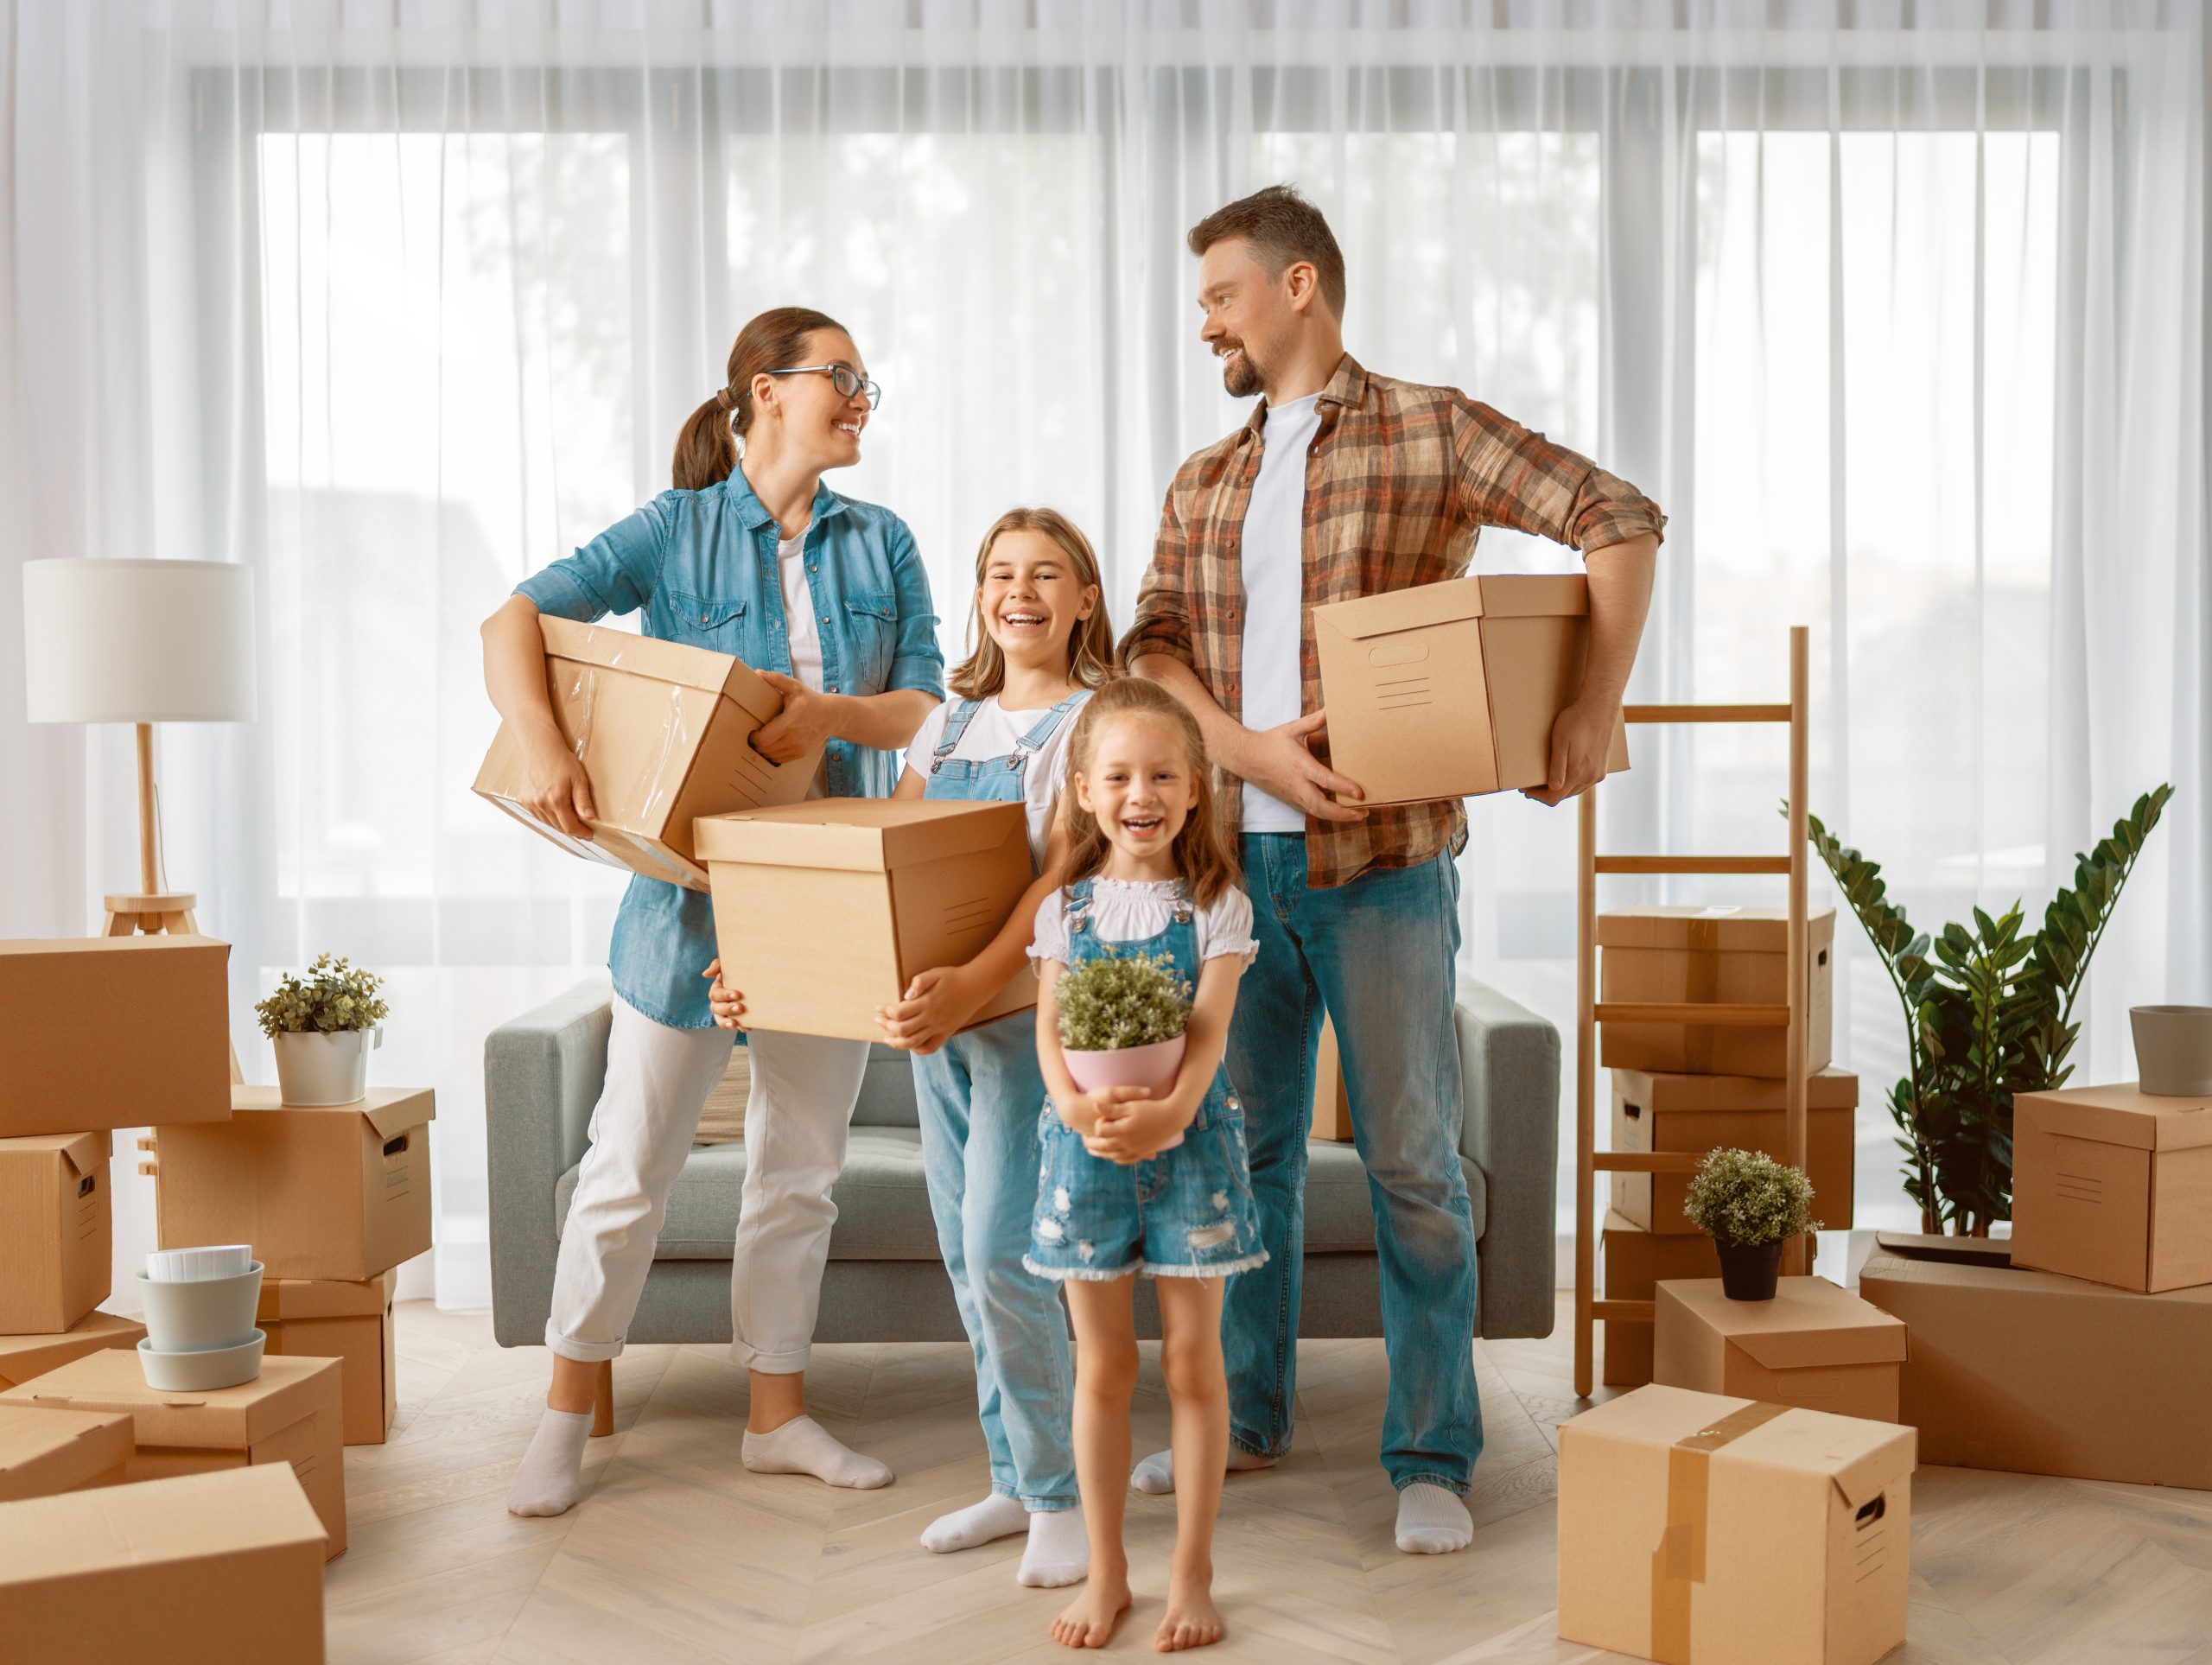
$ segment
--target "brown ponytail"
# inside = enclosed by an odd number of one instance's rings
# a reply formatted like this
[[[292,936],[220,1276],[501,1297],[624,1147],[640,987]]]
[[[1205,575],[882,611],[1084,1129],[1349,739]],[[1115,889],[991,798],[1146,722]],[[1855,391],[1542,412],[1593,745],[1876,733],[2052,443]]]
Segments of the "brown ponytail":
[[[737,336],[728,361],[726,384],[692,412],[679,433],[672,459],[672,483],[677,490],[702,490],[728,478],[736,468],[739,454],[735,436],[747,432],[754,415],[751,384],[757,375],[798,364],[810,336],[820,330],[843,330],[835,320],[814,309],[785,306],[764,312],[749,320]]]

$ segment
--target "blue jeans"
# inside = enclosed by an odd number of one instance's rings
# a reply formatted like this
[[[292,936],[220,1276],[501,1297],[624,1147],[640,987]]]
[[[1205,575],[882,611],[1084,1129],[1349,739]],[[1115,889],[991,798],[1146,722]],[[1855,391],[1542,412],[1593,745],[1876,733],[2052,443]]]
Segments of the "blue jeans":
[[[1041,1513],[1077,1507],[1071,1427],[1072,1378],[1066,1320],[1056,1287],[1024,1268],[1042,1160],[1037,1124],[1047,1096],[1036,1059],[1034,1013],[1023,1011],[950,1039],[938,1052],[913,1058],[923,1160],[939,1246],[975,1358],[979,1415],[988,1453],[993,1490]]]
[[[1346,1079],[1357,1148],[1367,1171],[1376,1228],[1389,1384],[1380,1455],[1396,1488],[1424,1481],[1464,1494],[1482,1446],[1481,1414],[1471,1357],[1478,1280],[1471,1211],[1456,1136],[1464,1102],[1454,1024],[1459,881],[1448,852],[1411,869],[1372,870],[1338,888],[1308,889],[1304,836],[1266,833],[1242,837],[1246,886],[1253,904],[1258,955],[1241,982],[1226,1054],[1229,1074],[1246,1107],[1251,1177],[1268,1263],[1230,1281],[1223,1324],[1233,1441],[1254,1454],[1281,1454],[1290,1446],[1301,1285],[1306,1142],[1322,1008],[1333,1021]]]

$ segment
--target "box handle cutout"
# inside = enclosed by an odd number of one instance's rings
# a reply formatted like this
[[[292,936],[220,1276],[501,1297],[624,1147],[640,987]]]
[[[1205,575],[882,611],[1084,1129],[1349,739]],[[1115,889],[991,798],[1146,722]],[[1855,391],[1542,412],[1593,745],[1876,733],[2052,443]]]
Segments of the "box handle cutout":
[[[1856,1522],[1858,1529],[1864,1529],[1882,1519],[1886,1513],[1886,1494],[1878,1496],[1857,1511]]]
[[[404,1134],[386,1142],[383,1147],[383,1154],[388,1157],[404,1152],[408,1147],[410,1134]]]
[[[1624,1102],[1624,1108],[1625,1115],[1631,1120],[1639,1120],[1643,1113],[1641,1106],[1636,1103]]]
[[[1431,647],[1426,641],[1414,639],[1400,641],[1387,641],[1370,649],[1368,656],[1370,664],[1378,667],[1387,667],[1426,661],[1431,657]]]
[[[80,1180],[77,1193],[81,1198],[92,1193],[96,1188],[96,1176],[88,1175]]]
[[[1827,963],[1828,951],[1824,950],[1819,951],[1816,955],[1815,963],[1816,966],[1824,966]]]

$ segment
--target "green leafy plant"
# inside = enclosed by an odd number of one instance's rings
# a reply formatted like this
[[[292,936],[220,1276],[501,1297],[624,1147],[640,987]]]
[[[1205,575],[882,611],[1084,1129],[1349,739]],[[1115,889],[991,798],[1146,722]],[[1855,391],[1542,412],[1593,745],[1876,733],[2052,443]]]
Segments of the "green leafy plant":
[[[1055,985],[1058,1032],[1064,1047],[1077,1051],[1111,1051],[1155,1044],[1175,1039],[1185,1032],[1190,1007],[1192,985],[1177,975],[1171,958],[1140,953],[1123,956],[1103,956],[1068,969]]]
[[[1954,922],[1934,936],[1913,931],[1902,908],[1889,900],[1878,866],[1837,839],[1816,817],[1808,816],[1808,838],[1872,942],[1904,1005],[1910,1045],[1910,1075],[1892,1087],[1888,1105],[1905,1156],[1904,1190],[1921,1210],[1923,1231],[1980,1236],[2011,1214],[2013,1101],[2017,1095],[2060,1088],[2072,1072],[2066,1060],[2080,1033],[2073,1012],[2088,966],[2111,920],[2126,880],[2173,788],[2163,784],[2143,796],[2090,852],[2078,854],[2072,885],[2060,888],[2046,909],[2041,929],[2027,935],[2019,902],[1998,918],[1975,907],[1972,930]]]
[[[328,1033],[366,1030],[381,1022],[388,1014],[388,1003],[378,995],[385,980],[366,969],[352,968],[347,959],[323,954],[313,963],[305,979],[287,975],[272,994],[254,1007],[263,1033],[272,1039],[283,1034],[310,1033]]]
[[[1700,1229],[1722,1243],[1748,1248],[1788,1239],[1820,1230],[1820,1223],[1808,1215],[1814,1192],[1806,1173],[1758,1152],[1717,1147],[1706,1153],[1688,1186],[1684,1212]]]

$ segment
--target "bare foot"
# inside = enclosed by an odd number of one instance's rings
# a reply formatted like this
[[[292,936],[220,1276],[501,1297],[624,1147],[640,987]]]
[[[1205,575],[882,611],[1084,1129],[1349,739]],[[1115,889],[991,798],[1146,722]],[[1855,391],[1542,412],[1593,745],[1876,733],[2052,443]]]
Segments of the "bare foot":
[[[1096,1649],[1105,1646],[1132,1598],[1125,1576],[1109,1579],[1094,1569],[1082,1592],[1054,1621],[1050,1630],[1052,1638],[1065,1647]]]
[[[1178,1651],[1211,1644],[1222,1639],[1224,1627],[1211,1597],[1210,1578],[1187,1581],[1172,1574],[1166,1613],[1155,1635],[1154,1644],[1155,1652]]]

